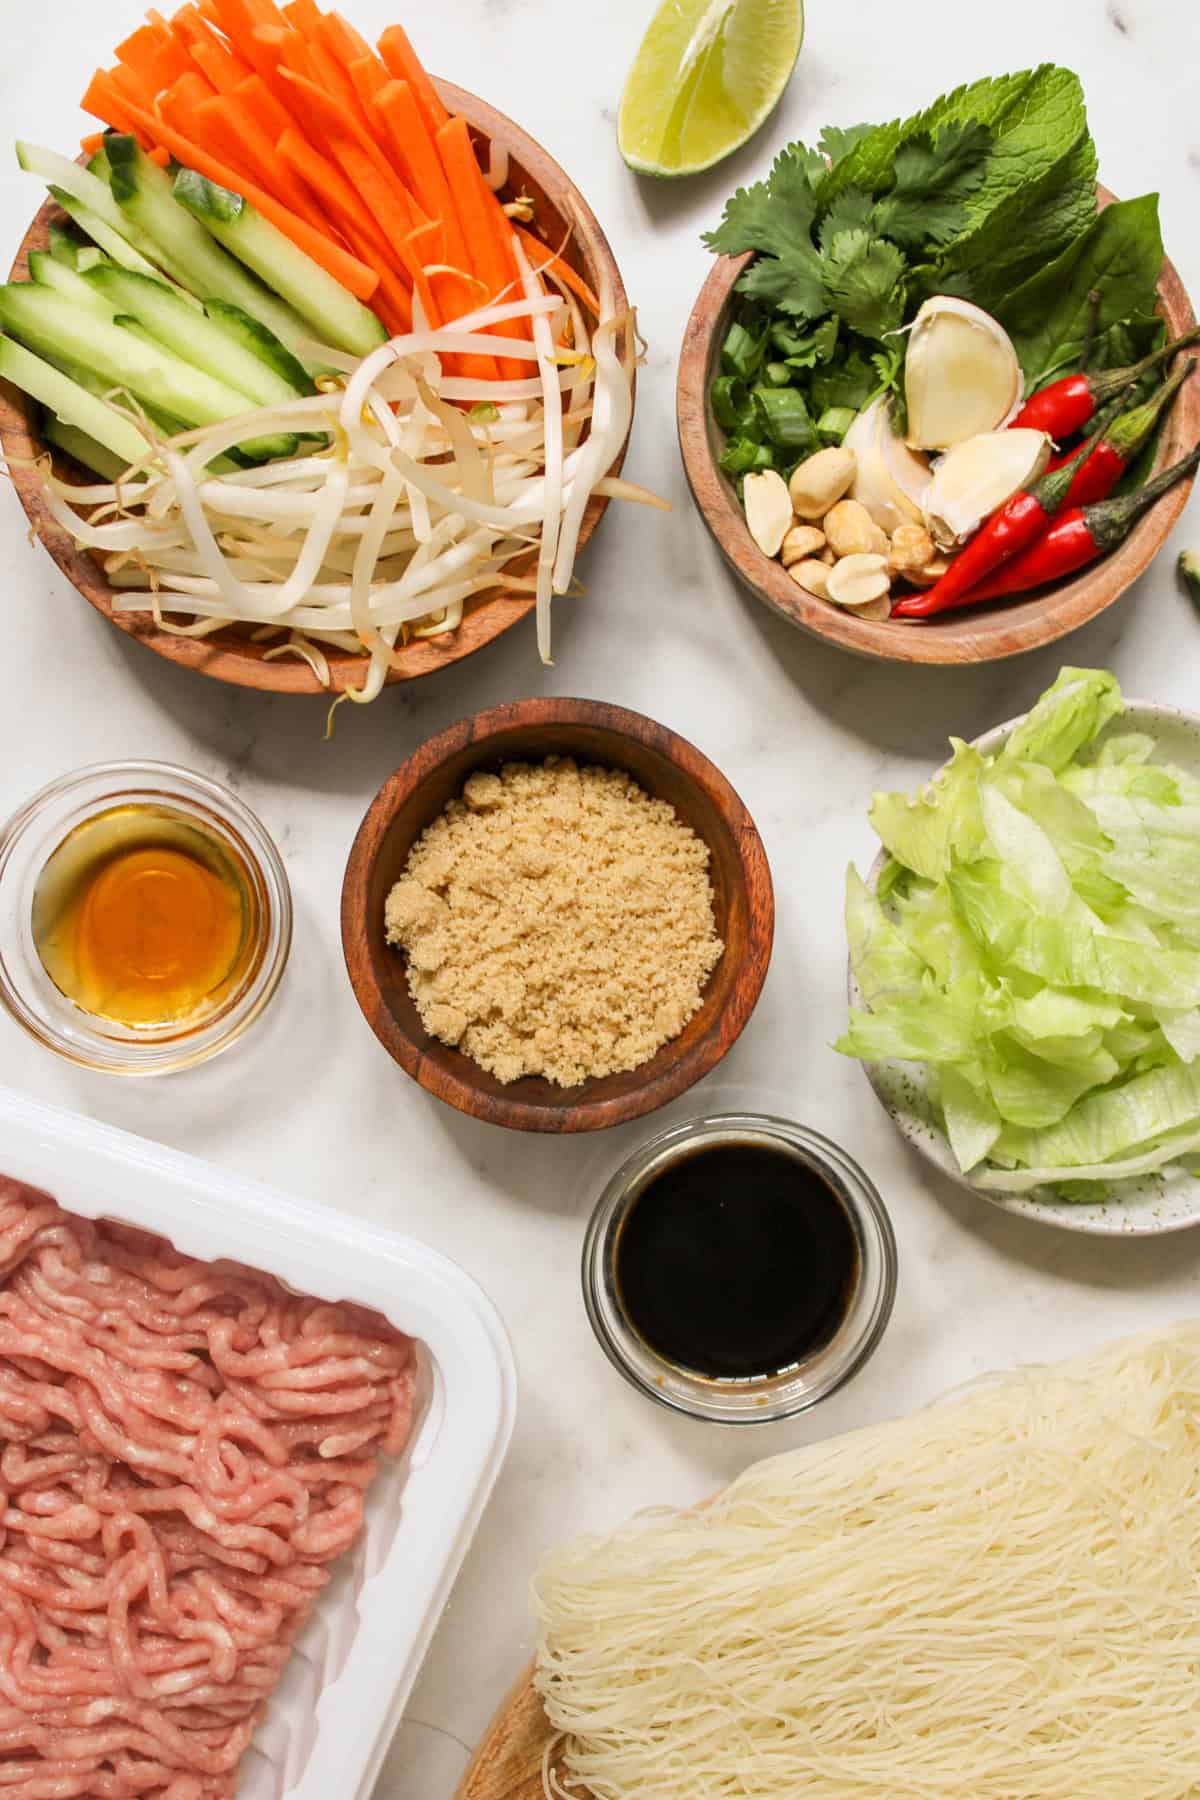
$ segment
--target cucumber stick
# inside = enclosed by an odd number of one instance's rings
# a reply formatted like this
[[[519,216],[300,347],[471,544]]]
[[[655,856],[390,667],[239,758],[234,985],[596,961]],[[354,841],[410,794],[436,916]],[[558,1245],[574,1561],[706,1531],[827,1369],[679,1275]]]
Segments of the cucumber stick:
[[[312,336],[312,329],[301,314],[286,304],[245,269],[239,260],[229,254],[173,196],[171,178],[143,152],[134,137],[113,133],[104,140],[111,184],[110,197],[120,216],[159,247],[162,257],[169,260],[174,273],[205,301],[216,299],[234,304],[266,326],[291,350]]]
[[[164,410],[192,426],[218,423],[248,411],[245,395],[162,348],[148,345],[118,325],[82,311],[54,291],[31,284],[11,284],[0,289],[0,325],[36,353],[81,364],[112,385],[123,387],[145,404]],[[256,440],[244,446],[247,454],[265,457],[289,454],[291,440],[280,437]]]
[[[364,356],[387,340],[387,332],[377,317],[241,197],[192,170],[179,169],[173,183],[174,196],[214,238],[292,305],[309,323],[322,341],[356,356]]]
[[[78,254],[81,247],[68,231],[58,224],[51,224],[49,228],[49,253],[55,260],[72,269],[78,269]]]
[[[314,389],[301,367],[291,359],[298,381],[287,380],[273,365],[247,346],[240,333],[221,318],[197,315],[159,282],[112,267],[93,270],[78,282],[107,308],[135,318],[156,341],[191,365],[215,375],[259,407],[282,404]],[[287,356],[270,334],[263,335]]]
[[[49,191],[54,200],[99,247],[97,255],[104,253],[120,266],[154,277],[159,277],[159,270],[117,231],[98,215],[64,189],[51,187]],[[79,251],[76,264],[77,270],[94,264],[86,247]],[[185,300],[198,309],[201,303],[177,288]]]
[[[86,434],[119,459],[123,468],[143,459],[149,447],[146,439],[133,423],[56,368],[9,338],[0,337],[0,376],[54,412],[62,422]]]
[[[31,252],[28,259],[30,277],[34,283],[54,290],[77,306],[102,318],[111,319],[118,309],[88,280],[54,258],[50,252]],[[127,279],[138,280],[146,278],[129,275]],[[191,317],[190,309],[185,309]]]
[[[109,481],[119,481],[128,466],[125,459],[114,454],[86,433],[65,422],[52,412],[47,412],[42,425],[42,435],[44,439],[69,455],[78,463]]]

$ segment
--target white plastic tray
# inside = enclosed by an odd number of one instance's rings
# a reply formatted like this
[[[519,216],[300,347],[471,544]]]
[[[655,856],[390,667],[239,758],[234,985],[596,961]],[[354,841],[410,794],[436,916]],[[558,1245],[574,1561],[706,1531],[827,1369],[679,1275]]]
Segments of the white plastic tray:
[[[418,1422],[404,1459],[382,1469],[368,1499],[366,1531],[322,1595],[296,1646],[242,1767],[238,1800],[366,1800],[507,1450],[514,1419],[517,1376],[500,1317],[475,1283],[447,1259],[418,1243],[221,1171],[196,1159],[0,1087],[0,1172],[46,1189],[69,1211],[152,1229],[185,1253],[204,1259],[230,1257],[274,1275],[297,1290],[332,1301],[350,1300],[378,1310],[422,1344]]]

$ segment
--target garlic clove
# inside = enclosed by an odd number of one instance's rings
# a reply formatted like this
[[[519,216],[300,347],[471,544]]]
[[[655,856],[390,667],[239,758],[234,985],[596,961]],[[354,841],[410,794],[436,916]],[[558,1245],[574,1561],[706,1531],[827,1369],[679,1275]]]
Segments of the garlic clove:
[[[950,549],[970,538],[982,522],[1019,491],[1029,486],[1044,470],[1050,457],[1051,441],[1045,433],[1022,427],[979,434],[950,449],[937,463],[926,501],[926,519],[931,535],[942,549]]]
[[[857,553],[840,559],[829,572],[826,585],[826,597],[842,606],[857,609],[887,596],[890,591],[890,580],[885,556],[871,553]]]
[[[924,301],[911,328],[905,368],[909,447],[933,450],[946,449],[978,434],[1001,428],[1017,414],[1023,393],[1022,372],[1013,344],[1000,323],[978,306],[956,297],[939,295]]]
[[[772,559],[778,555],[785,535],[793,524],[793,510],[786,483],[775,470],[747,473],[744,483],[744,508],[748,527],[757,547]]]
[[[842,446],[855,452],[857,467],[849,493],[869,513],[878,527],[889,535],[906,523],[922,523],[922,505],[929,478],[928,460],[912,451],[892,429],[890,404],[883,395],[854,419]]]

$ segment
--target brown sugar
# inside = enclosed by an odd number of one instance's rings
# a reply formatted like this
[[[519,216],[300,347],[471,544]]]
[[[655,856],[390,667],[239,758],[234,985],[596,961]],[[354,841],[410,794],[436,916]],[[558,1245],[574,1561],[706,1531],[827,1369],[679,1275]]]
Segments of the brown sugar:
[[[700,1005],[702,988],[724,949],[715,929],[707,847],[667,802],[650,797],[627,773],[550,757],[543,764],[507,764],[499,774],[477,772],[416,843],[384,909],[387,941],[406,951],[409,989],[427,1030],[460,1049],[503,1082],[537,1074],[568,1088],[588,1077],[635,1069],[680,1032]]]

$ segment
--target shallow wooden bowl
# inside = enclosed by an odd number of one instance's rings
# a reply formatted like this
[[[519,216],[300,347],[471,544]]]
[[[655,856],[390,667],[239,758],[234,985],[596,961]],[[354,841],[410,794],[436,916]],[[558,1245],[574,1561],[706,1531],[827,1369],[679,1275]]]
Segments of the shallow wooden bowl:
[[[160,630],[147,615],[114,613],[117,592],[110,587],[97,560],[80,549],[44,509],[30,457],[49,453],[36,429],[37,408],[19,391],[0,381],[0,441],[16,490],[33,528],[71,584],[112,623],[157,654],[216,679],[243,687],[293,694],[337,693],[361,682],[366,660],[328,646],[331,689],[324,688],[303,660],[293,657],[264,658],[271,644],[254,644],[244,628],[229,628],[204,639],[183,638]],[[508,118],[459,87],[440,81],[435,83],[448,109],[466,117],[476,138],[501,144],[510,156],[510,191],[529,195],[536,203],[536,230],[555,252],[569,239],[562,253],[597,291],[602,270],[612,283],[618,311],[626,305],[625,290],[612,251],[586,201],[552,157]],[[438,638],[414,640],[401,649],[401,666],[388,672],[389,683],[423,676],[472,654],[524,618],[534,605],[528,594],[500,591],[468,601],[459,629]],[[18,251],[9,280],[27,279],[29,252],[47,247],[50,224],[64,216],[49,202],[37,214]],[[609,502],[595,496],[585,512],[579,543],[589,540]],[[54,467],[63,480],[96,480],[71,460],[54,452]],[[618,473],[624,458],[623,447],[610,472]],[[513,564],[513,574],[525,572],[522,564]]]
[[[865,620],[796,586],[779,562],[765,557],[751,538],[733,486],[718,464],[725,437],[712,415],[707,397],[731,314],[734,283],[752,257],[719,258],[700,293],[686,328],[678,375],[677,414],[681,452],[695,501],[726,561],[747,587],[770,607],[803,630],[864,656],[907,663],[963,664],[999,660],[1057,640],[1109,607],[1148,567],[1185,506],[1192,483],[1181,482],[1153,507],[1118,550],[1072,579],[1039,591],[1028,599],[995,602],[923,624]],[[1200,378],[1184,386],[1162,435],[1155,469],[1165,467],[1187,453],[1200,437]],[[1173,338],[1196,324],[1192,307],[1174,266],[1165,260],[1159,287],[1159,309]],[[1115,196],[1100,187],[1099,205],[1107,205]]]
[[[422,746],[384,785],[368,810],[350,852],[342,892],[342,935],[347,971],[363,1014],[392,1058],[428,1091],[464,1113],[510,1128],[546,1132],[587,1132],[635,1119],[673,1100],[714,1068],[744,1028],[760,993],[770,958],[774,920],[772,884],[762,841],[742,802],[719,771],[690,743],[645,716],[594,701],[550,698],[511,703],[464,720]],[[427,1034],[409,993],[403,956],[385,943],[384,910],[387,893],[404,869],[411,847],[473,771],[515,760],[539,761],[551,753],[627,770],[649,793],[667,800],[709,847],[716,923],[725,951],[705,986],[701,1007],[680,1035],[639,1068],[564,1089],[538,1077],[502,1084],[463,1054]]]

